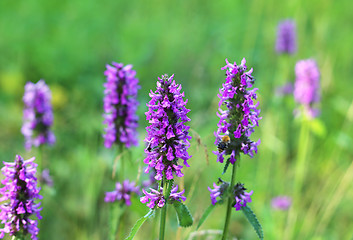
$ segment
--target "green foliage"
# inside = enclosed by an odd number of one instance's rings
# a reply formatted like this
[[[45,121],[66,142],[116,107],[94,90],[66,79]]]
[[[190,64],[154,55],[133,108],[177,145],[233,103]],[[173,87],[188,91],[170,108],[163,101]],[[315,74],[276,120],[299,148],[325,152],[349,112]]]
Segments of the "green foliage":
[[[144,222],[149,218],[154,215],[154,210],[151,209],[146,215],[137,220],[134,226],[133,226],[129,235],[125,240],[132,240]]]
[[[214,209],[215,209],[216,205],[211,204],[205,211],[201,217],[198,224],[196,229],[199,229],[203,223],[208,217]]]
[[[174,201],[173,205],[175,210],[177,214],[178,219],[178,223],[180,227],[189,227],[193,224],[193,220],[192,216],[187,207],[187,206],[182,203],[178,201]]]
[[[252,212],[251,208],[247,205],[241,208],[241,209],[244,214],[245,215],[247,219],[253,227],[259,238],[259,239],[263,240],[264,238],[262,227],[253,211]]]
[[[224,168],[222,174],[222,175],[225,174],[229,166],[230,162],[230,158],[228,158],[224,166]]]

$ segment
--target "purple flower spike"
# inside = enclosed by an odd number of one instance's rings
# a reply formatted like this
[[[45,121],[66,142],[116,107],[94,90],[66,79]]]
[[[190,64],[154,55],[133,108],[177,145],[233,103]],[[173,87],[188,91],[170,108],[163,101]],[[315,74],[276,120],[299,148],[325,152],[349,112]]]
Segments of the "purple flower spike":
[[[229,63],[226,58],[226,66],[221,69],[226,71],[226,80],[219,92],[219,111],[217,114],[220,119],[218,125],[218,130],[214,133],[216,138],[215,144],[218,146],[218,151],[212,152],[217,155],[217,161],[223,163],[224,155],[230,155],[229,160],[233,165],[240,152],[247,154],[251,157],[257,152],[257,147],[260,143],[260,139],[256,142],[251,141],[249,138],[254,131],[254,127],[258,125],[258,121],[262,118],[258,116],[260,112],[258,108],[259,103],[255,103],[257,96],[256,94],[257,88],[251,89],[255,80],[251,75],[253,69],[247,70],[246,61],[244,57],[240,65]],[[225,105],[226,110],[221,109],[221,105]],[[230,143],[223,142],[225,138]]]
[[[31,234],[31,239],[36,240],[39,230],[37,226],[40,219],[42,218],[40,214],[41,208],[39,208],[40,203],[35,203],[35,201],[42,198],[39,194],[40,189],[37,185],[37,180],[35,176],[37,164],[33,162],[35,158],[32,158],[24,161],[21,156],[17,155],[14,163],[4,162],[4,166],[1,170],[5,177],[1,182],[5,186],[0,189],[1,198],[0,199],[1,204],[0,207],[0,215],[1,223],[5,225],[0,231],[0,238],[3,238],[5,233],[8,233],[12,236],[23,235]],[[28,218],[33,215],[37,216],[35,219]]]
[[[234,194],[235,202],[234,209],[235,207],[237,212],[238,211],[242,209],[240,208],[246,206],[246,204],[252,201],[250,197],[253,193],[253,191],[248,192],[250,193],[245,192],[246,188],[244,188],[244,184],[241,184],[239,183],[234,186]]]
[[[53,133],[50,129],[53,123],[53,115],[51,103],[51,93],[49,87],[46,85],[44,80],[40,80],[35,84],[29,81],[25,86],[25,90],[24,94],[23,99],[25,106],[23,113],[23,117],[24,123],[22,127],[21,131],[25,138],[25,149],[30,150],[32,146],[38,147],[39,145],[47,143],[51,145],[55,143],[55,137]]]
[[[183,101],[184,93],[181,93],[181,85],[175,83],[172,76],[163,75],[157,82],[157,90],[150,93],[151,100],[147,105],[149,109],[146,113],[146,118],[151,125],[147,127],[146,126],[147,134],[145,141],[148,145],[145,150],[146,156],[143,162],[148,165],[145,171],[147,174],[152,169],[156,170],[155,180],[162,180],[163,176],[165,176],[167,180],[173,179],[175,176],[182,177],[184,173],[180,172],[183,167],[178,160],[183,160],[183,165],[189,167],[187,160],[191,157],[187,151],[190,145],[189,141],[191,138],[188,131],[190,127],[185,125],[185,123],[191,120],[185,115],[191,110],[185,108],[187,101]]]
[[[157,207],[162,208],[165,204],[166,200],[163,194],[163,188],[160,188],[160,191],[150,188],[150,192],[145,191],[144,189],[142,190],[145,195],[146,196],[141,197],[140,200],[143,203],[147,203],[147,206],[152,209],[157,205]],[[186,197],[182,195],[184,194],[185,190],[178,192],[178,185],[175,185],[172,189],[168,199],[171,201],[177,201],[181,202],[186,200]]]
[[[290,197],[286,196],[280,196],[273,198],[271,202],[272,208],[280,210],[288,210],[292,203],[292,199]]]
[[[125,180],[122,185],[120,182],[117,182],[116,184],[116,188],[114,191],[110,192],[106,192],[105,198],[105,202],[110,202],[121,201],[128,206],[132,205],[131,204],[131,194],[134,193],[139,194],[139,187],[132,181],[131,183],[129,180]]]
[[[294,87],[294,97],[296,101],[304,106],[304,109],[307,114],[308,115],[313,118],[319,115],[319,110],[313,108],[314,104],[320,101],[320,95],[319,91],[320,87],[320,72],[317,66],[316,61],[312,59],[307,59],[309,60],[304,60],[298,61],[295,67],[296,80]]]
[[[276,45],[276,49],[277,53],[284,53],[293,54],[297,51],[296,34],[296,26],[294,21],[289,19],[287,20],[281,21],[278,25],[277,36]]]
[[[103,73],[107,76],[107,80],[104,84],[105,89],[104,92],[104,113],[103,115],[104,119],[103,123],[106,124],[104,138],[105,140],[104,144],[106,148],[110,148],[114,143],[123,144],[129,149],[132,145],[138,145],[138,136],[136,128],[138,127],[138,117],[136,114],[138,104],[137,97],[137,93],[140,88],[138,84],[138,80],[135,76],[137,71],[132,70],[132,65],[127,65],[125,66],[121,63],[117,63],[113,62],[112,65],[106,65],[107,70]]]

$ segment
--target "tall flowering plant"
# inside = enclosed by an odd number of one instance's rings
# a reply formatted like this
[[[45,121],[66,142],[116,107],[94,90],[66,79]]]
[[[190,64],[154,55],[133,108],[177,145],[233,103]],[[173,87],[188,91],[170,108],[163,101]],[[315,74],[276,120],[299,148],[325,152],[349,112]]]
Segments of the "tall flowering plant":
[[[137,94],[140,87],[138,78],[136,78],[136,71],[132,69],[132,64],[126,65],[119,63],[113,62],[112,65],[107,64],[104,74],[106,77],[106,82],[103,84],[104,88],[104,96],[103,100],[104,114],[103,113],[105,127],[103,136],[104,140],[104,145],[106,148],[110,148],[114,145],[118,145],[120,152],[125,148],[130,148],[138,145],[138,134],[137,130],[138,124],[138,117],[136,113],[138,105]],[[134,193],[139,195],[139,189],[134,182],[127,179],[123,180],[124,166],[124,161],[120,161],[120,165],[119,174],[120,182],[116,182],[115,190],[111,192],[106,192],[105,197],[105,202],[120,202],[119,207],[123,208],[131,205],[131,197]],[[116,219],[119,209],[112,203],[112,213],[114,221],[112,223],[110,236],[111,239],[115,239],[116,229],[118,219]]]
[[[17,155],[13,163],[4,162],[4,166],[1,170],[5,177],[1,182],[3,186],[0,190],[1,197],[0,214],[1,223],[5,225],[0,230],[0,238],[3,238],[5,233],[8,233],[16,238],[13,239],[23,239],[28,234],[30,234],[32,239],[36,240],[39,231],[38,226],[38,222],[41,218],[40,211],[41,211],[40,204],[34,202],[42,198],[39,194],[40,189],[37,185],[37,178],[35,177],[37,164],[34,161],[35,157],[25,161],[21,156]]]
[[[24,123],[22,127],[21,131],[25,138],[25,147],[28,151],[33,146],[37,147],[43,144],[47,144],[51,145],[55,143],[55,136],[51,130],[51,127],[53,123],[53,113],[51,103],[51,92],[49,88],[46,84],[44,80],[40,80],[35,84],[29,81],[25,86],[25,90],[24,94],[23,99],[25,106],[23,113],[23,117]]]
[[[138,145],[137,131],[138,123],[138,117],[136,114],[138,104],[137,97],[137,92],[140,87],[138,84],[138,79],[135,77],[136,71],[132,69],[132,65],[127,65],[125,66],[121,63],[112,62],[112,65],[106,65],[106,70],[104,74],[106,77],[106,81],[104,84],[104,113],[103,115],[104,119],[103,123],[106,124],[104,136],[104,144],[106,148],[110,148],[114,143],[129,148],[134,145]]]
[[[148,165],[144,173],[148,173],[151,171],[155,173],[154,179],[158,181],[158,189],[151,188],[148,190],[143,189],[144,196],[140,198],[141,203],[146,203],[149,208],[151,213],[160,207],[161,211],[160,234],[159,239],[164,239],[166,213],[168,204],[172,204],[176,209],[178,216],[180,225],[186,227],[191,225],[193,221],[186,207],[182,202],[187,198],[183,196],[184,190],[180,192],[178,190],[179,186],[174,184],[174,178],[183,176],[182,170],[184,166],[189,167],[188,161],[191,157],[187,151],[190,145],[189,141],[191,137],[189,134],[189,127],[184,124],[191,120],[186,116],[190,110],[186,108],[187,100],[184,100],[184,93],[181,93],[181,85],[175,83],[174,76],[163,75],[157,82],[157,88],[155,92],[151,91],[150,94],[151,99],[147,105],[149,110],[146,113],[146,118],[149,122],[151,126],[146,127],[147,133],[145,140],[147,146],[145,150],[146,156],[144,163]]]
[[[253,87],[255,80],[252,75],[253,69],[247,70],[246,61],[244,58],[239,65],[229,63],[226,58],[226,66],[221,69],[226,71],[226,79],[219,91],[219,108],[217,114],[220,118],[217,131],[215,133],[215,144],[219,150],[213,152],[217,157],[217,161],[223,164],[226,159],[223,173],[225,173],[229,165],[232,165],[232,173],[230,182],[223,181],[220,177],[218,183],[213,183],[214,188],[209,188],[212,206],[218,203],[228,202],[226,217],[222,239],[226,239],[227,235],[232,206],[237,212],[238,210],[251,211],[247,204],[251,201],[251,197],[253,191],[247,192],[244,184],[240,183],[235,184],[235,173],[237,164],[240,159],[240,154],[248,155],[252,158],[256,152],[261,140],[253,141],[250,138],[261,117],[259,116],[260,112],[258,105],[256,92],[258,89]],[[262,234],[261,226],[257,231]],[[246,216],[254,217],[253,213]]]

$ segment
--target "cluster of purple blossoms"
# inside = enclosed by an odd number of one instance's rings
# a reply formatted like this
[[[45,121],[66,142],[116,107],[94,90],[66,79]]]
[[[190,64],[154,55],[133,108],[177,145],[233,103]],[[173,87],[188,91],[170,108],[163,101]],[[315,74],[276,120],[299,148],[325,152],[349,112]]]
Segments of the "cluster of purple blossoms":
[[[237,211],[242,209],[240,208],[246,206],[246,204],[252,201],[250,197],[253,193],[253,191],[247,192],[245,192],[246,188],[245,189],[244,184],[238,183],[234,186],[230,193],[229,191],[229,183],[219,180],[223,183],[219,186],[215,183],[213,183],[214,189],[208,187],[210,194],[212,204],[214,205],[225,197],[229,196],[229,194],[232,195],[230,196],[236,200],[233,202],[234,206],[233,206],[236,210]]]
[[[216,183],[213,183],[214,189],[213,189],[209,187],[208,186],[208,190],[210,191],[210,196],[212,204],[214,205],[221,200],[224,196],[225,191],[227,191],[229,186],[229,183],[225,182],[220,180],[219,182],[223,183],[222,184],[218,186]]]
[[[251,158],[257,151],[257,147],[260,143],[260,140],[254,142],[249,139],[250,135],[254,132],[254,127],[258,125],[258,121],[262,118],[258,116],[261,110],[257,109],[259,103],[253,103],[257,98],[256,92],[257,88],[250,90],[255,80],[251,75],[253,68],[246,72],[247,69],[245,57],[239,66],[235,63],[231,65],[226,58],[226,66],[222,68],[222,70],[226,69],[226,80],[219,92],[219,114],[217,111],[217,114],[220,118],[218,125],[218,130],[214,133],[216,138],[215,145],[219,144],[223,136],[228,135],[230,139],[230,145],[223,151],[214,151],[213,153],[217,155],[217,161],[223,163],[224,159],[224,155],[230,155],[229,161],[234,164],[238,155],[242,152],[249,155]],[[227,106],[227,110],[222,110],[221,107],[223,105]]]
[[[293,54],[297,51],[296,34],[296,26],[294,21],[289,19],[282,21],[278,24],[277,35],[277,37],[275,49],[276,49],[277,53],[284,53]]]
[[[106,148],[110,148],[115,143],[119,144],[122,143],[128,148],[134,145],[138,145],[138,136],[136,128],[138,127],[138,117],[136,114],[138,104],[137,97],[137,92],[140,87],[138,84],[138,80],[135,76],[137,71],[132,70],[132,65],[127,65],[125,66],[121,63],[112,62],[113,66],[107,65],[104,74],[107,78],[107,82],[103,84],[105,88],[104,93],[104,119],[103,123],[106,124],[105,132],[103,136],[105,140],[104,144]]]
[[[272,199],[271,204],[272,208],[280,210],[288,210],[292,203],[292,199],[290,197],[286,196],[279,196]]]
[[[150,126],[146,127],[147,135],[145,141],[149,143],[145,150],[146,156],[144,163],[149,164],[144,172],[148,173],[151,168],[154,168],[156,172],[155,179],[161,181],[164,173],[167,180],[173,179],[175,175],[179,177],[183,176],[181,170],[183,166],[179,164],[179,159],[182,159],[185,166],[189,167],[187,160],[191,157],[187,151],[190,145],[189,141],[191,138],[188,131],[190,127],[185,125],[185,123],[191,120],[185,115],[191,110],[185,108],[187,101],[183,101],[184,93],[180,93],[181,85],[175,83],[172,76],[163,75],[157,82],[157,90],[150,93],[151,101],[146,105],[150,108],[146,113],[146,119],[149,120]]]
[[[39,145],[47,143],[51,145],[55,143],[55,137],[53,133],[50,129],[53,123],[53,115],[51,103],[51,93],[49,87],[45,84],[44,80],[40,80],[35,84],[29,81],[25,86],[25,90],[24,94],[23,99],[25,106],[23,113],[23,117],[24,123],[22,127],[21,131],[25,138],[25,149],[30,150],[32,146],[38,147]]]
[[[39,194],[40,189],[37,185],[37,180],[35,176],[37,164],[34,163],[34,157],[24,161],[21,156],[17,155],[13,163],[4,162],[4,166],[1,170],[5,177],[1,182],[5,186],[0,189],[1,199],[0,197],[0,202],[5,202],[0,205],[0,219],[2,224],[5,224],[4,228],[0,229],[0,238],[3,238],[5,233],[8,233],[13,236],[22,236],[27,234],[31,234],[31,238],[36,240],[39,230],[37,226],[40,219],[41,219],[40,210],[41,212],[40,203],[35,204],[35,200],[43,198]],[[28,218],[32,215],[36,215],[36,219]]]
[[[320,92],[319,94],[320,86],[320,72],[317,65],[315,60],[311,59],[303,60],[296,63],[295,70],[296,79],[294,87],[294,97],[297,102],[303,105],[306,113],[311,117],[315,117],[319,115],[319,110],[312,108],[314,104],[320,101]]]
[[[190,127],[184,124],[191,120],[186,116],[190,110],[185,107],[187,102],[183,100],[184,92],[181,94],[181,85],[174,82],[173,76],[163,75],[157,82],[157,88],[155,92],[150,92],[151,101],[147,104],[149,109],[146,113],[146,118],[151,125],[146,127],[147,133],[145,140],[148,144],[145,149],[146,157],[143,162],[148,165],[144,172],[155,171],[154,177],[157,181],[161,181],[163,177],[168,181],[174,179],[175,176],[180,177],[184,176],[181,170],[184,167],[179,163],[179,159],[183,160],[183,166],[190,167],[187,161],[191,156],[186,152],[190,145],[189,141],[191,138],[188,131]],[[141,198],[141,202],[146,203],[150,198],[151,202],[146,205],[153,209],[157,201],[157,207],[163,207],[166,199],[163,195],[163,185],[161,185],[158,191],[150,188],[151,194],[143,190],[145,196]],[[185,201],[186,198],[181,195],[185,192],[176,193],[178,188],[176,185],[171,192],[170,199],[177,200],[181,200]]]
[[[166,200],[164,195],[163,194],[163,188],[161,187],[159,191],[154,189],[150,188],[150,192],[145,191],[144,189],[142,190],[145,195],[146,196],[141,197],[140,200],[143,203],[147,203],[147,207],[148,207],[152,209],[155,207],[156,203],[158,207],[162,208],[165,204]],[[181,202],[186,200],[186,197],[182,195],[184,194],[185,190],[178,192],[178,185],[175,185],[172,189],[168,199],[171,201],[177,201]]]
[[[139,188],[133,181],[125,180],[122,185],[120,182],[118,182],[116,183],[116,187],[114,191],[110,192],[106,192],[105,197],[105,202],[110,202],[121,201],[128,206],[132,205],[131,204],[131,194],[134,193],[139,194]]]

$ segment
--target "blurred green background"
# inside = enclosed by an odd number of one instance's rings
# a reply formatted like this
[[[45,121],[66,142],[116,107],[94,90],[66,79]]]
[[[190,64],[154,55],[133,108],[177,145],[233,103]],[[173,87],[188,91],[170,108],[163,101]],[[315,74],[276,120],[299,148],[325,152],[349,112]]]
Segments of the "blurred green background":
[[[104,203],[104,192],[113,190],[116,179],[111,179],[113,162],[118,152],[103,148],[102,101],[105,64],[114,61],[133,64],[142,87],[139,92],[140,146],[122,157],[129,169],[123,174],[134,181],[143,166],[146,104],[149,99],[148,92],[155,89],[156,78],[164,73],[175,74],[176,81],[182,85],[189,103],[192,133],[190,168],[184,170],[185,178],[178,182],[186,188],[187,203],[196,223],[192,228],[178,229],[175,215],[169,207],[167,229],[168,239],[190,239],[203,212],[210,204],[208,187],[217,180],[223,169],[211,152],[216,149],[213,133],[216,129],[217,120],[218,89],[224,80],[224,73],[220,69],[225,63],[225,58],[239,63],[244,56],[247,60],[247,65],[254,68],[262,118],[253,139],[262,141],[257,155],[252,159],[246,156],[242,158],[236,181],[243,181],[249,189],[254,190],[252,207],[263,226],[265,239],[353,239],[353,163],[352,133],[353,107],[351,82],[353,57],[350,51],[353,39],[353,18],[351,1],[316,0],[312,1],[257,1],[251,0],[208,1],[192,0],[184,1],[138,0],[112,1],[49,1],[39,0],[15,1],[1,0],[0,6],[0,142],[1,161],[13,161],[16,153],[26,157],[38,156],[37,149],[25,152],[21,133],[24,84],[28,81],[36,82],[44,78],[53,92],[54,129],[57,139],[55,146],[44,148],[44,155],[54,179],[54,189],[42,188],[43,204],[40,239],[107,239],[109,228],[108,223],[111,204]],[[296,107],[292,96],[278,97],[274,93],[276,87],[294,79],[295,61],[314,57],[320,69],[322,89],[321,116],[309,124],[308,144],[300,144],[299,135],[302,123],[293,117],[293,111]],[[277,23],[284,18],[292,18],[297,22],[298,52],[292,56],[277,55],[274,50]],[[240,239],[256,239],[256,235],[242,213],[233,211],[230,234]],[[124,225],[120,227],[120,235],[125,236],[134,222],[149,210],[136,200],[128,210]],[[296,162],[304,148],[306,156],[303,187],[299,194],[293,195],[293,184],[296,174]],[[225,209],[224,205],[216,209],[199,230],[223,228]],[[293,197],[295,204],[288,212],[271,209],[271,199],[279,194]],[[135,239],[152,239],[158,228],[158,221],[151,220],[141,228]],[[216,234],[193,239],[220,239]],[[199,135],[209,156],[208,163],[203,145],[197,144]],[[222,178],[229,180],[229,172]],[[148,178],[142,174],[139,180]]]

